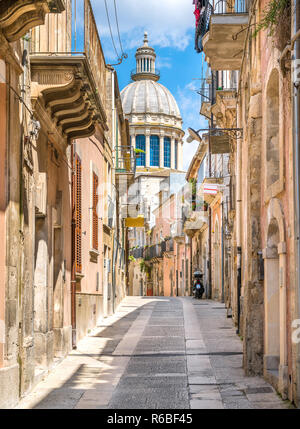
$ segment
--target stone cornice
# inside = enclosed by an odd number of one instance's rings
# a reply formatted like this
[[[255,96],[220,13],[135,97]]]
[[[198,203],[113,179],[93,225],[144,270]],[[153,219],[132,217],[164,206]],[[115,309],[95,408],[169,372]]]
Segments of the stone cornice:
[[[23,72],[23,67],[21,66],[20,62],[15,54],[13,47],[8,43],[0,28],[0,57],[13,66],[17,73],[20,74]]]
[[[41,0],[37,1],[31,0],[7,0],[0,3],[0,28],[8,42],[17,41],[31,29],[36,26],[43,25],[45,21],[45,17],[47,13],[61,13],[64,9],[64,2],[61,0]]]
[[[32,89],[31,96],[34,107],[38,99],[42,98],[44,107],[47,111],[52,121],[61,132],[62,136],[69,141],[76,138],[89,137],[95,133],[96,126],[99,122],[103,129],[107,129],[106,117],[100,97],[94,87],[94,82],[91,81],[91,77],[86,68],[86,59],[82,58],[69,58],[55,57],[46,58],[37,56],[31,57]]]

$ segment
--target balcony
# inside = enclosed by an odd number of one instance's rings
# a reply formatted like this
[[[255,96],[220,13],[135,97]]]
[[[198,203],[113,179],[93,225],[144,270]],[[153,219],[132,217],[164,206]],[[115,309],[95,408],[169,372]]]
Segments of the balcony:
[[[139,259],[144,257],[145,250],[144,247],[141,247],[137,248],[130,250],[130,255],[134,257],[135,259]]]
[[[135,153],[133,148],[129,146],[117,146],[115,149],[115,164],[116,174],[134,175],[135,174],[136,164],[136,160]]]
[[[200,90],[196,92],[200,95],[200,114],[204,116],[209,119],[211,118],[211,110],[210,112],[211,106],[212,95],[211,92],[211,87],[208,85],[203,84]]]
[[[177,219],[171,226],[171,236],[175,242],[181,242],[184,237],[183,226],[183,220],[181,219]]]
[[[246,29],[249,21],[248,10],[248,0],[218,0],[214,6],[213,13],[205,18],[210,20],[206,27],[208,30],[202,38],[201,43],[208,62],[213,70],[238,70],[241,64],[246,34]]]
[[[236,118],[236,107],[237,103],[236,96],[237,92],[236,88],[230,88],[226,89],[216,90],[216,99],[214,104],[212,105],[211,110],[212,113],[216,119],[216,122],[219,127],[226,127],[232,124],[227,124],[228,118],[232,118],[231,122],[234,122]]]
[[[192,213],[191,217],[185,220],[184,225],[184,233],[188,235],[188,236],[192,236],[198,231],[208,224],[208,211],[196,211]]]
[[[8,42],[13,42],[18,40],[28,32],[28,31],[36,26],[44,24],[46,13],[60,13],[64,11],[65,7],[63,0],[42,0],[38,1],[28,0],[7,0],[0,2],[0,28]]]
[[[137,69],[133,69],[131,72],[131,78],[133,81],[142,80],[150,77],[152,80],[157,81],[160,79],[160,71],[157,69],[154,70],[150,70],[146,72],[142,72]]]
[[[116,181],[116,185],[118,189],[120,197],[126,194],[129,188],[134,181],[135,174],[136,168],[136,158],[134,150],[131,146],[117,146],[115,149],[115,163]]]
[[[162,259],[165,253],[168,252],[173,252],[174,248],[174,242],[172,238],[168,238],[160,243],[150,246],[147,248],[145,248],[144,255],[145,260],[149,261],[151,260],[155,260]]]
[[[64,19],[65,28],[61,28],[61,24],[50,15],[47,25],[32,30],[30,59],[32,78],[32,103],[38,117],[42,118],[46,109],[50,117],[51,124],[55,126],[67,143],[74,139],[88,137],[94,134],[97,124],[102,126],[103,130],[108,130],[105,109],[106,79],[106,66],[90,0],[72,1],[72,14],[69,10],[69,16]],[[49,28],[53,33],[53,37],[49,37]],[[65,37],[58,37],[58,34],[65,34]]]
[[[157,244],[155,245],[149,246],[149,247],[145,249],[145,260],[160,259],[162,258],[162,253],[161,244]]]

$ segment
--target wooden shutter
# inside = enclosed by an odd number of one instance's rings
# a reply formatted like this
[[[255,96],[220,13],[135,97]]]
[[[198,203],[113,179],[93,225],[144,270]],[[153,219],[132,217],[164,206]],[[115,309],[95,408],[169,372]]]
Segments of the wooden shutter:
[[[82,270],[82,169],[81,160],[77,154],[75,156],[76,180],[75,203],[75,224],[76,222],[75,231],[75,254],[76,272],[81,274]]]
[[[98,216],[97,212],[98,198],[98,184],[99,182],[98,177],[93,171],[93,216],[92,231],[93,249],[98,250]]]

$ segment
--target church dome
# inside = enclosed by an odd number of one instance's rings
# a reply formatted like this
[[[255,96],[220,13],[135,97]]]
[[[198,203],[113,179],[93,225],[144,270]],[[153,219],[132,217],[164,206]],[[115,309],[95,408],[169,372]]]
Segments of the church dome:
[[[181,117],[179,109],[175,99],[168,89],[159,83],[149,79],[135,81],[126,87],[125,87],[121,93],[123,108],[125,115],[146,113],[157,114],[162,114],[175,117],[181,120]]]
[[[163,172],[178,171],[182,170],[183,135],[181,114],[175,99],[169,90],[164,86],[158,82],[160,78],[160,74],[156,67],[156,55],[155,51],[148,43],[148,35],[145,31],[143,45],[138,48],[135,55],[136,61],[136,67],[131,73],[131,78],[133,82],[126,86],[121,93],[121,97],[124,115],[129,122],[130,144],[134,149],[140,149],[136,156],[136,163],[137,171],[143,171],[143,169]]]

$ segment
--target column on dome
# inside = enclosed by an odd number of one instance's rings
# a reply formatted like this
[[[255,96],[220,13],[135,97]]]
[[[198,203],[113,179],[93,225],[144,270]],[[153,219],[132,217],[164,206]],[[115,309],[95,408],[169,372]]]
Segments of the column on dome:
[[[136,147],[136,137],[135,133],[131,135],[131,146],[134,150]]]
[[[178,170],[178,144],[179,146],[178,141],[178,139],[175,139],[174,150],[174,166],[175,170]]]
[[[182,171],[183,165],[182,167],[183,163],[183,158],[182,160],[183,154],[183,145],[182,141],[179,140],[178,143],[178,170]]]
[[[160,136],[160,160],[159,164],[160,168],[164,168],[164,133],[161,133]]]
[[[171,169],[175,169],[175,136],[172,136],[171,141]]]
[[[146,130],[146,167],[150,167],[150,132],[147,132]]]

